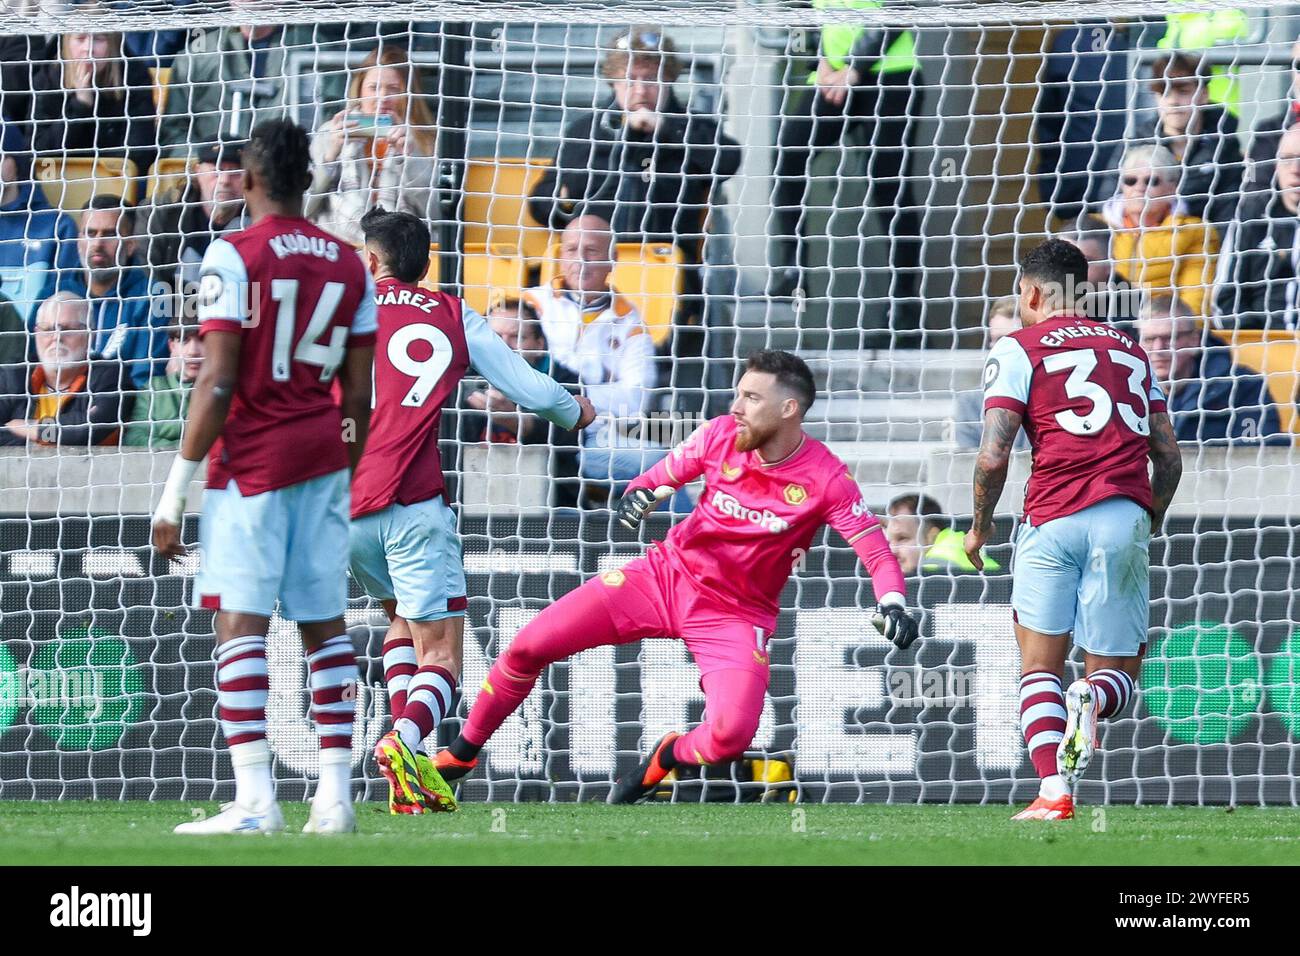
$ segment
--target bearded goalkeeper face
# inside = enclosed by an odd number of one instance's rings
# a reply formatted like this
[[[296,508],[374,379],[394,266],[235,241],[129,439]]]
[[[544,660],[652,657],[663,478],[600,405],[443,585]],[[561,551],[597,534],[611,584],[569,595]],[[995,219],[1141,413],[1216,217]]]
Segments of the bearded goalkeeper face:
[[[803,416],[799,401],[793,391],[782,386],[774,374],[749,369],[737,385],[737,394],[730,411],[737,424],[735,447],[737,451],[744,452],[760,448],[786,432],[796,432],[801,429]]]

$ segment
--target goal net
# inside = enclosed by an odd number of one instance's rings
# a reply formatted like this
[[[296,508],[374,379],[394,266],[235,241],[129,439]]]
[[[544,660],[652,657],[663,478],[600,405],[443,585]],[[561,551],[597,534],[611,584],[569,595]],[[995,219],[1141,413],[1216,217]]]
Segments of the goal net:
[[[188,607],[196,558],[166,561],[149,550],[149,520],[178,438],[197,346],[191,325],[199,260],[213,238],[240,225],[237,146],[258,119],[287,114],[313,133],[312,219],[357,245],[360,216],[375,204],[413,212],[431,222],[430,284],[459,294],[540,369],[564,374],[564,343],[545,340],[546,311],[593,274],[615,291],[604,307],[636,321],[654,346],[636,359],[622,341],[570,379],[625,390],[593,431],[570,443],[470,378],[445,414],[443,450],[462,531],[469,592],[462,703],[440,732],[454,736],[492,661],[536,612],[589,577],[614,571],[682,517],[658,513],[638,537],[610,519],[618,488],[706,418],[726,412],[738,368],[755,348],[793,349],[813,367],[819,392],[806,429],[842,457],[891,532],[924,635],[910,651],[893,650],[870,626],[871,584],[843,540],[823,533],[793,564],[771,653],[771,690],[749,758],[675,784],[676,799],[1011,801],[1037,787],[1019,730],[1018,657],[1010,626],[1010,538],[1028,474],[1028,450],[1016,453],[985,575],[970,573],[951,546],[969,523],[983,361],[990,340],[1013,324],[1016,258],[1047,234],[1076,240],[1092,262],[1090,309],[1143,338],[1173,380],[1186,472],[1165,533],[1152,543],[1151,636],[1135,705],[1105,726],[1101,755],[1080,787],[1084,802],[1297,802],[1300,642],[1295,603],[1299,480],[1292,444],[1299,359],[1294,222],[1297,10],[1251,2],[874,3],[870,0],[529,2],[3,2],[0,398],[6,410],[0,473],[0,798],[228,799],[234,783],[215,711],[212,614]],[[598,799],[660,734],[701,720],[699,677],[680,642],[651,640],[555,664],[491,742],[464,794],[491,800]],[[307,793],[318,759],[295,628],[277,617],[271,625],[269,735],[282,797]],[[389,723],[381,653],[384,613],[353,584],[348,621],[362,667],[353,752],[356,795],[378,800],[384,786],[368,754]],[[89,311],[79,358],[121,363],[128,390],[93,392],[86,381],[47,381],[49,333]],[[568,250],[565,237],[609,245],[609,253]]]

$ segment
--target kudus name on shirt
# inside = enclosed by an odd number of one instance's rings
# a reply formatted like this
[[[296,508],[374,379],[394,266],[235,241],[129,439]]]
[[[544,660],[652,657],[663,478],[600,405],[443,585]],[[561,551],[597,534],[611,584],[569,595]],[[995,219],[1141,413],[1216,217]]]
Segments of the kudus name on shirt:
[[[711,500],[712,506],[721,514],[757,525],[773,533],[781,533],[789,528],[788,522],[768,509],[759,510],[745,506],[734,497],[722,491],[716,491]]]
[[[152,893],[105,893],[83,892],[74,884],[68,893],[56,893],[51,898],[50,925],[58,928],[110,927],[130,927],[135,937],[150,936],[151,926]]]
[[[267,242],[280,260],[294,254],[305,254],[322,258],[330,262],[338,262],[340,253],[338,243],[321,237],[309,236],[299,233],[288,233],[274,236]]]

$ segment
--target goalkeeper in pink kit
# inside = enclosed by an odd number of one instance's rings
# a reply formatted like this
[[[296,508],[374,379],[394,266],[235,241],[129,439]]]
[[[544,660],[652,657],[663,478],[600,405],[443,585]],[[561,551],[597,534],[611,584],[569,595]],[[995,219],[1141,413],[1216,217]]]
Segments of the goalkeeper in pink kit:
[[[624,644],[647,638],[676,637],[687,645],[700,671],[705,700],[704,722],[690,732],[665,734],[635,773],[617,780],[610,802],[632,803],[650,794],[674,767],[723,763],[741,756],[757,731],[769,677],[767,642],[776,625],[781,590],[817,531],[827,523],[847,540],[865,563],[879,602],[885,637],[907,648],[917,637],[917,624],[904,608],[904,578],[880,527],[845,464],[824,445],[803,433],[802,422],[816,392],[807,364],[789,352],[759,351],[750,357],[730,414],[705,423],[663,460],[633,481],[618,505],[619,520],[634,529],[659,501],[702,475],[707,483],[696,509],[662,541],[622,569],[604,573],[564,596],[523,628],[492,667],[459,737],[436,760],[444,779],[457,779],[475,768],[478,753],[502,722],[522,703],[547,665],[595,646]]]

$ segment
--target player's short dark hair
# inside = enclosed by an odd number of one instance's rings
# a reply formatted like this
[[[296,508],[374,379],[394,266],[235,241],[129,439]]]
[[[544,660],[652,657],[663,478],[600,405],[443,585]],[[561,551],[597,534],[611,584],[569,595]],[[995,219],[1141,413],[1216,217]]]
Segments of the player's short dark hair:
[[[1023,256],[1019,264],[1021,278],[1027,279],[1040,285],[1051,286],[1059,289],[1069,306],[1087,289],[1088,271],[1088,262],[1082,251],[1074,243],[1054,237],[1042,242]]]
[[[815,400],[816,388],[812,372],[804,361],[792,353],[780,350],[760,350],[751,354],[747,361],[746,370],[762,372],[774,375],[779,385],[794,393],[799,403],[801,412],[806,414]]]
[[[119,212],[119,232],[125,235],[133,235],[135,231],[136,217],[136,209],[120,195],[99,193],[93,196],[81,209],[80,222],[84,224],[85,214],[89,212],[107,210]]]
[[[891,517],[900,514],[921,516],[922,522],[922,530],[927,532],[932,528],[945,529],[952,526],[942,506],[936,499],[923,493],[905,493],[897,496],[890,500],[886,509],[886,514]]]
[[[281,202],[299,199],[312,182],[309,138],[305,129],[288,119],[277,118],[262,121],[254,127],[242,152],[244,168],[255,172],[267,195],[273,201]]]
[[[424,277],[429,267],[431,238],[428,226],[424,221],[411,213],[387,210],[377,205],[363,216],[360,223],[367,244],[375,247],[394,276],[402,282],[415,283]]]

